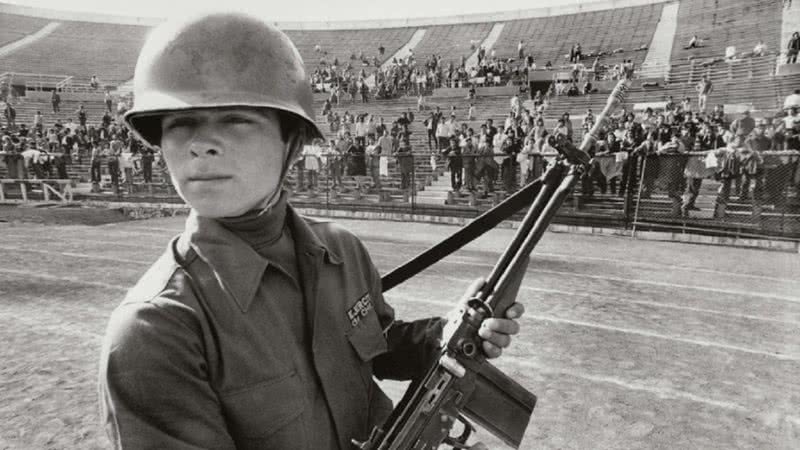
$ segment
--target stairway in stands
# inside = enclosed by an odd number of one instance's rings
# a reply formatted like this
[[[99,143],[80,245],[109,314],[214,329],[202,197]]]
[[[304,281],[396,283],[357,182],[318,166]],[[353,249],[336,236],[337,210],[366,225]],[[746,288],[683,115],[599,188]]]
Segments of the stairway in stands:
[[[59,22],[50,22],[39,30],[20,39],[0,47],[0,58],[14,52],[19,49],[46,37],[58,28],[62,24]]]
[[[667,78],[669,71],[673,43],[677,28],[677,19],[679,7],[679,2],[664,5],[661,16],[649,46],[647,54],[644,61],[641,66],[640,77],[645,78]]]
[[[394,60],[400,61],[406,58],[422,39],[425,35],[426,31],[425,29],[417,29],[406,44],[404,45],[395,53],[382,64],[381,69],[385,70],[392,65]]]
[[[482,46],[485,49],[488,55],[491,49],[497,41],[506,25],[503,23],[495,23],[486,38],[476,47],[475,52],[466,60],[465,67],[473,67],[478,65],[478,54]]]
[[[430,185],[425,186],[424,190],[417,192],[416,203],[443,205],[446,203],[448,192],[451,190],[450,175],[449,171],[442,174],[444,175],[432,180]],[[444,165],[444,162],[439,163]]]

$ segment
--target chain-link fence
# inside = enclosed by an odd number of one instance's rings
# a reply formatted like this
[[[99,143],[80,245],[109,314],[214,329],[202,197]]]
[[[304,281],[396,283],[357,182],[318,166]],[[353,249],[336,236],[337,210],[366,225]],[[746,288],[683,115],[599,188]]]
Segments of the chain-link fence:
[[[709,151],[678,154],[648,155],[637,162],[640,181],[636,187],[632,223],[633,227],[665,228],[675,230],[711,230],[742,236],[776,235],[796,238],[800,237],[800,202],[798,195],[800,151],[768,151],[759,153],[745,150],[718,149]]]
[[[572,195],[560,210],[556,221],[594,226],[621,226],[635,230],[665,230],[702,233],[709,232],[739,236],[777,236],[800,240],[800,151],[735,152],[722,149],[704,152],[644,155],[624,152],[595,156]],[[472,216],[494,206],[527,183],[540,176],[555,159],[555,154],[536,154],[511,157],[505,154],[464,154],[454,158],[435,151],[413,153],[404,149],[394,155],[370,155],[365,152],[339,153],[323,149],[319,154],[303,156],[290,172],[286,184],[293,193],[293,202],[323,209],[392,210],[407,213]],[[47,198],[42,182],[19,185],[8,162],[0,164],[3,198],[10,199],[42,200]],[[122,189],[119,200],[143,196],[150,200],[176,194],[154,190],[154,183],[143,183],[148,189]],[[52,182],[54,188],[63,192],[64,186]]]

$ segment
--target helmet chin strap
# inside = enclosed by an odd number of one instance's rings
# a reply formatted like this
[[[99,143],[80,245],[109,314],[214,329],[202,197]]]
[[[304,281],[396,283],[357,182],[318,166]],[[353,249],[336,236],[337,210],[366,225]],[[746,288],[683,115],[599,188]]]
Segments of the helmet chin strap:
[[[301,133],[293,133],[289,138],[286,144],[285,149],[286,155],[279,179],[278,184],[271,194],[258,206],[254,209],[259,210],[259,215],[268,214],[272,208],[278,201],[283,190],[282,186],[285,177],[290,169],[301,153],[303,141]]]

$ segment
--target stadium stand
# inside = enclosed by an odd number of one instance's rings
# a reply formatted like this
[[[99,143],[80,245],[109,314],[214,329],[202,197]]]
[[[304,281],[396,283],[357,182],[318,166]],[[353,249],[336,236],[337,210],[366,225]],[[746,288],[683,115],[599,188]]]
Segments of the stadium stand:
[[[518,57],[517,44],[522,39],[526,54],[533,54],[540,68],[551,60],[557,73],[573,43],[582,44],[585,64],[591,65],[591,54],[606,52],[599,61],[608,66],[630,59],[639,67],[648,52],[638,49],[651,43],[664,4],[655,4],[537,18],[457,24],[339,30],[287,30],[310,70],[317,68],[323,55],[328,65],[338,58],[341,68],[351,62],[354,68],[347,77],[356,77],[363,67],[368,76],[375,70],[373,61],[384,64],[420,30],[426,32],[414,48],[417,64],[424,65],[430,55],[442,55],[439,68],[473,53],[469,43],[480,44],[495,25],[504,25],[493,47],[498,60]],[[677,104],[688,97],[691,109],[697,110],[697,82],[705,75],[715,86],[707,101],[709,111],[715,105],[726,105],[728,123],[735,121],[743,109],[750,109],[756,118],[772,119],[772,133],[782,121],[783,100],[800,85],[800,75],[775,76],[776,53],[781,31],[781,6],[766,2],[681,0],[669,74],[665,79],[634,80],[624,107],[630,113],[636,104],[663,104],[671,96]],[[288,179],[298,201],[376,208],[409,205],[413,201],[436,202],[440,208],[454,208],[446,214],[469,214],[492,205],[510,193],[502,185],[500,172],[492,194],[479,187],[474,196],[451,192],[446,158],[429,146],[424,120],[438,106],[446,119],[453,112],[459,127],[463,125],[477,133],[489,117],[499,126],[508,118],[510,97],[520,89],[510,83],[506,86],[478,87],[476,98],[468,98],[467,89],[426,86],[424,106],[418,108],[416,87],[406,84],[395,99],[375,100],[374,87],[367,102],[344,95],[331,111],[340,116],[365,114],[384,119],[389,128],[404,113],[413,112],[415,118],[408,126],[413,172],[413,190],[403,189],[400,159],[390,156],[378,190],[368,174],[345,173],[340,188],[332,189],[331,167],[323,162],[316,189],[308,190],[307,171],[298,165]],[[86,87],[89,76],[97,73],[102,83],[112,84],[131,79],[136,55],[149,27],[63,20],[55,32],[0,59],[5,71],[74,75],[83,97],[65,91],[60,113],[52,113],[47,91],[12,99],[19,123],[31,126],[36,110],[44,112],[44,129],[77,120],[75,111],[82,102],[88,113],[88,125],[98,128],[105,108],[101,94],[94,94]],[[692,217],[694,225],[800,237],[796,181],[785,184],[776,173],[794,169],[792,181],[797,178],[797,156],[764,153],[767,181],[784,189],[760,205],[745,201],[740,193],[731,197],[726,214],[712,221]],[[634,216],[633,198],[586,187],[581,184],[567,206],[569,217],[577,223],[630,225],[642,217],[672,224],[675,219],[675,186],[656,192],[651,198],[636,199]],[[600,86],[600,92],[577,96],[551,95],[542,113],[546,129],[551,133],[564,113],[570,113],[576,140],[580,139],[582,121],[587,108],[599,113],[605,104],[612,81]],[[155,170],[152,183],[144,184],[141,172],[134,172],[133,196],[177,201],[165,172]],[[67,168],[68,177],[78,184],[90,181],[89,149],[83,149],[79,160],[73,159]],[[316,94],[317,121],[326,134],[326,144],[340,138],[321,111],[329,92]],[[714,209],[719,181],[705,180],[697,201],[706,211]],[[53,20],[17,20],[6,31],[25,37]],[[107,196],[114,190],[104,161],[102,191],[82,196]],[[761,39],[769,49],[765,56],[751,57],[745,54]],[[699,48],[683,49],[694,33],[705,39]],[[736,58],[724,60],[726,45],[737,45]],[[603,171],[613,167],[613,156],[601,156]],[[530,92],[521,92],[522,99],[531,110]],[[470,104],[474,105],[474,119],[466,118]],[[654,174],[638,166],[640,177]],[[673,172],[672,180],[684,180],[681,172]],[[525,181],[517,168],[516,186]],[[0,167],[0,178],[7,176],[7,168]],[[401,79],[411,72],[404,65]]]
[[[390,28],[388,29],[341,30],[284,30],[297,47],[307,67],[316,67],[324,56],[327,64],[332,64],[337,58],[341,66],[352,61],[350,57],[361,55],[371,63],[375,57],[381,64],[403,46],[411,37],[415,28]],[[383,55],[379,55],[379,48],[382,44],[385,50]],[[353,62],[354,67],[361,67],[360,63]],[[318,45],[320,51],[315,50]]]
[[[782,14],[781,4],[770,0],[734,0],[721,2],[716,0],[681,0],[678,14],[678,27],[673,45],[672,58],[673,64],[680,64],[690,59],[705,59],[724,58],[727,46],[735,47],[737,56],[745,52],[751,52],[760,39],[764,43],[768,52],[776,53],[779,44]],[[695,34],[700,40],[698,48],[686,48]]]
[[[0,21],[3,25],[0,29],[0,47],[20,39],[40,29],[49,23],[50,21],[46,19],[13,14],[0,13]]]
[[[569,64],[568,55],[573,44],[581,43],[585,62],[591,63],[594,57],[588,56],[604,52],[608,54],[601,58],[603,64],[616,64],[625,59],[633,59],[637,65],[643,62],[646,52],[635,50],[649,44],[661,13],[662,3],[649,5],[575,14],[510,21],[506,23],[503,32],[494,47],[498,58],[518,58],[517,46],[519,41],[523,40],[527,52],[534,56],[540,68],[549,60],[556,67],[562,64]],[[618,48],[624,51],[614,53]]]
[[[114,85],[131,79],[138,54],[149,28],[144,26],[64,21],[55,31],[43,38],[10,54],[0,57],[0,67],[26,73],[55,73],[73,76],[87,84],[92,75],[97,75],[101,83]]]
[[[414,53],[423,61],[432,54],[441,55],[443,64],[452,63],[457,66],[462,57],[466,60],[476,50],[470,47],[470,41],[478,44],[486,37],[491,28],[491,23],[476,23],[474,24],[452,25],[428,27],[423,38],[414,49]]]

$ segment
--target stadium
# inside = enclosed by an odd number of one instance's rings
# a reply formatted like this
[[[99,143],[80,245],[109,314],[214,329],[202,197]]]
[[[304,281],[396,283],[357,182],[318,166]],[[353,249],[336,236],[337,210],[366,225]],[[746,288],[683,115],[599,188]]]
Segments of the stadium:
[[[400,320],[445,316],[474,278],[487,276],[524,221],[530,189],[580,149],[588,155],[530,260],[517,299],[526,306],[520,332],[495,365],[539,398],[519,448],[800,448],[800,278],[800,63],[800,4],[762,0],[603,0],[521,10],[381,20],[270,22],[288,36],[301,56],[312,93],[313,121],[324,136],[306,144],[286,172],[283,186],[296,212],[337,223],[359,238],[382,276],[471,224],[485,225],[483,234],[384,294]],[[101,346],[112,311],[182,230],[191,209],[179,195],[160,148],[145,144],[122,120],[136,105],[134,74],[140,50],[161,19],[45,9],[0,2],[0,157],[0,337],[0,448],[113,448],[98,393]],[[400,400],[408,382],[377,381],[394,403]],[[510,448],[501,439],[478,426],[477,438],[490,448]]]

